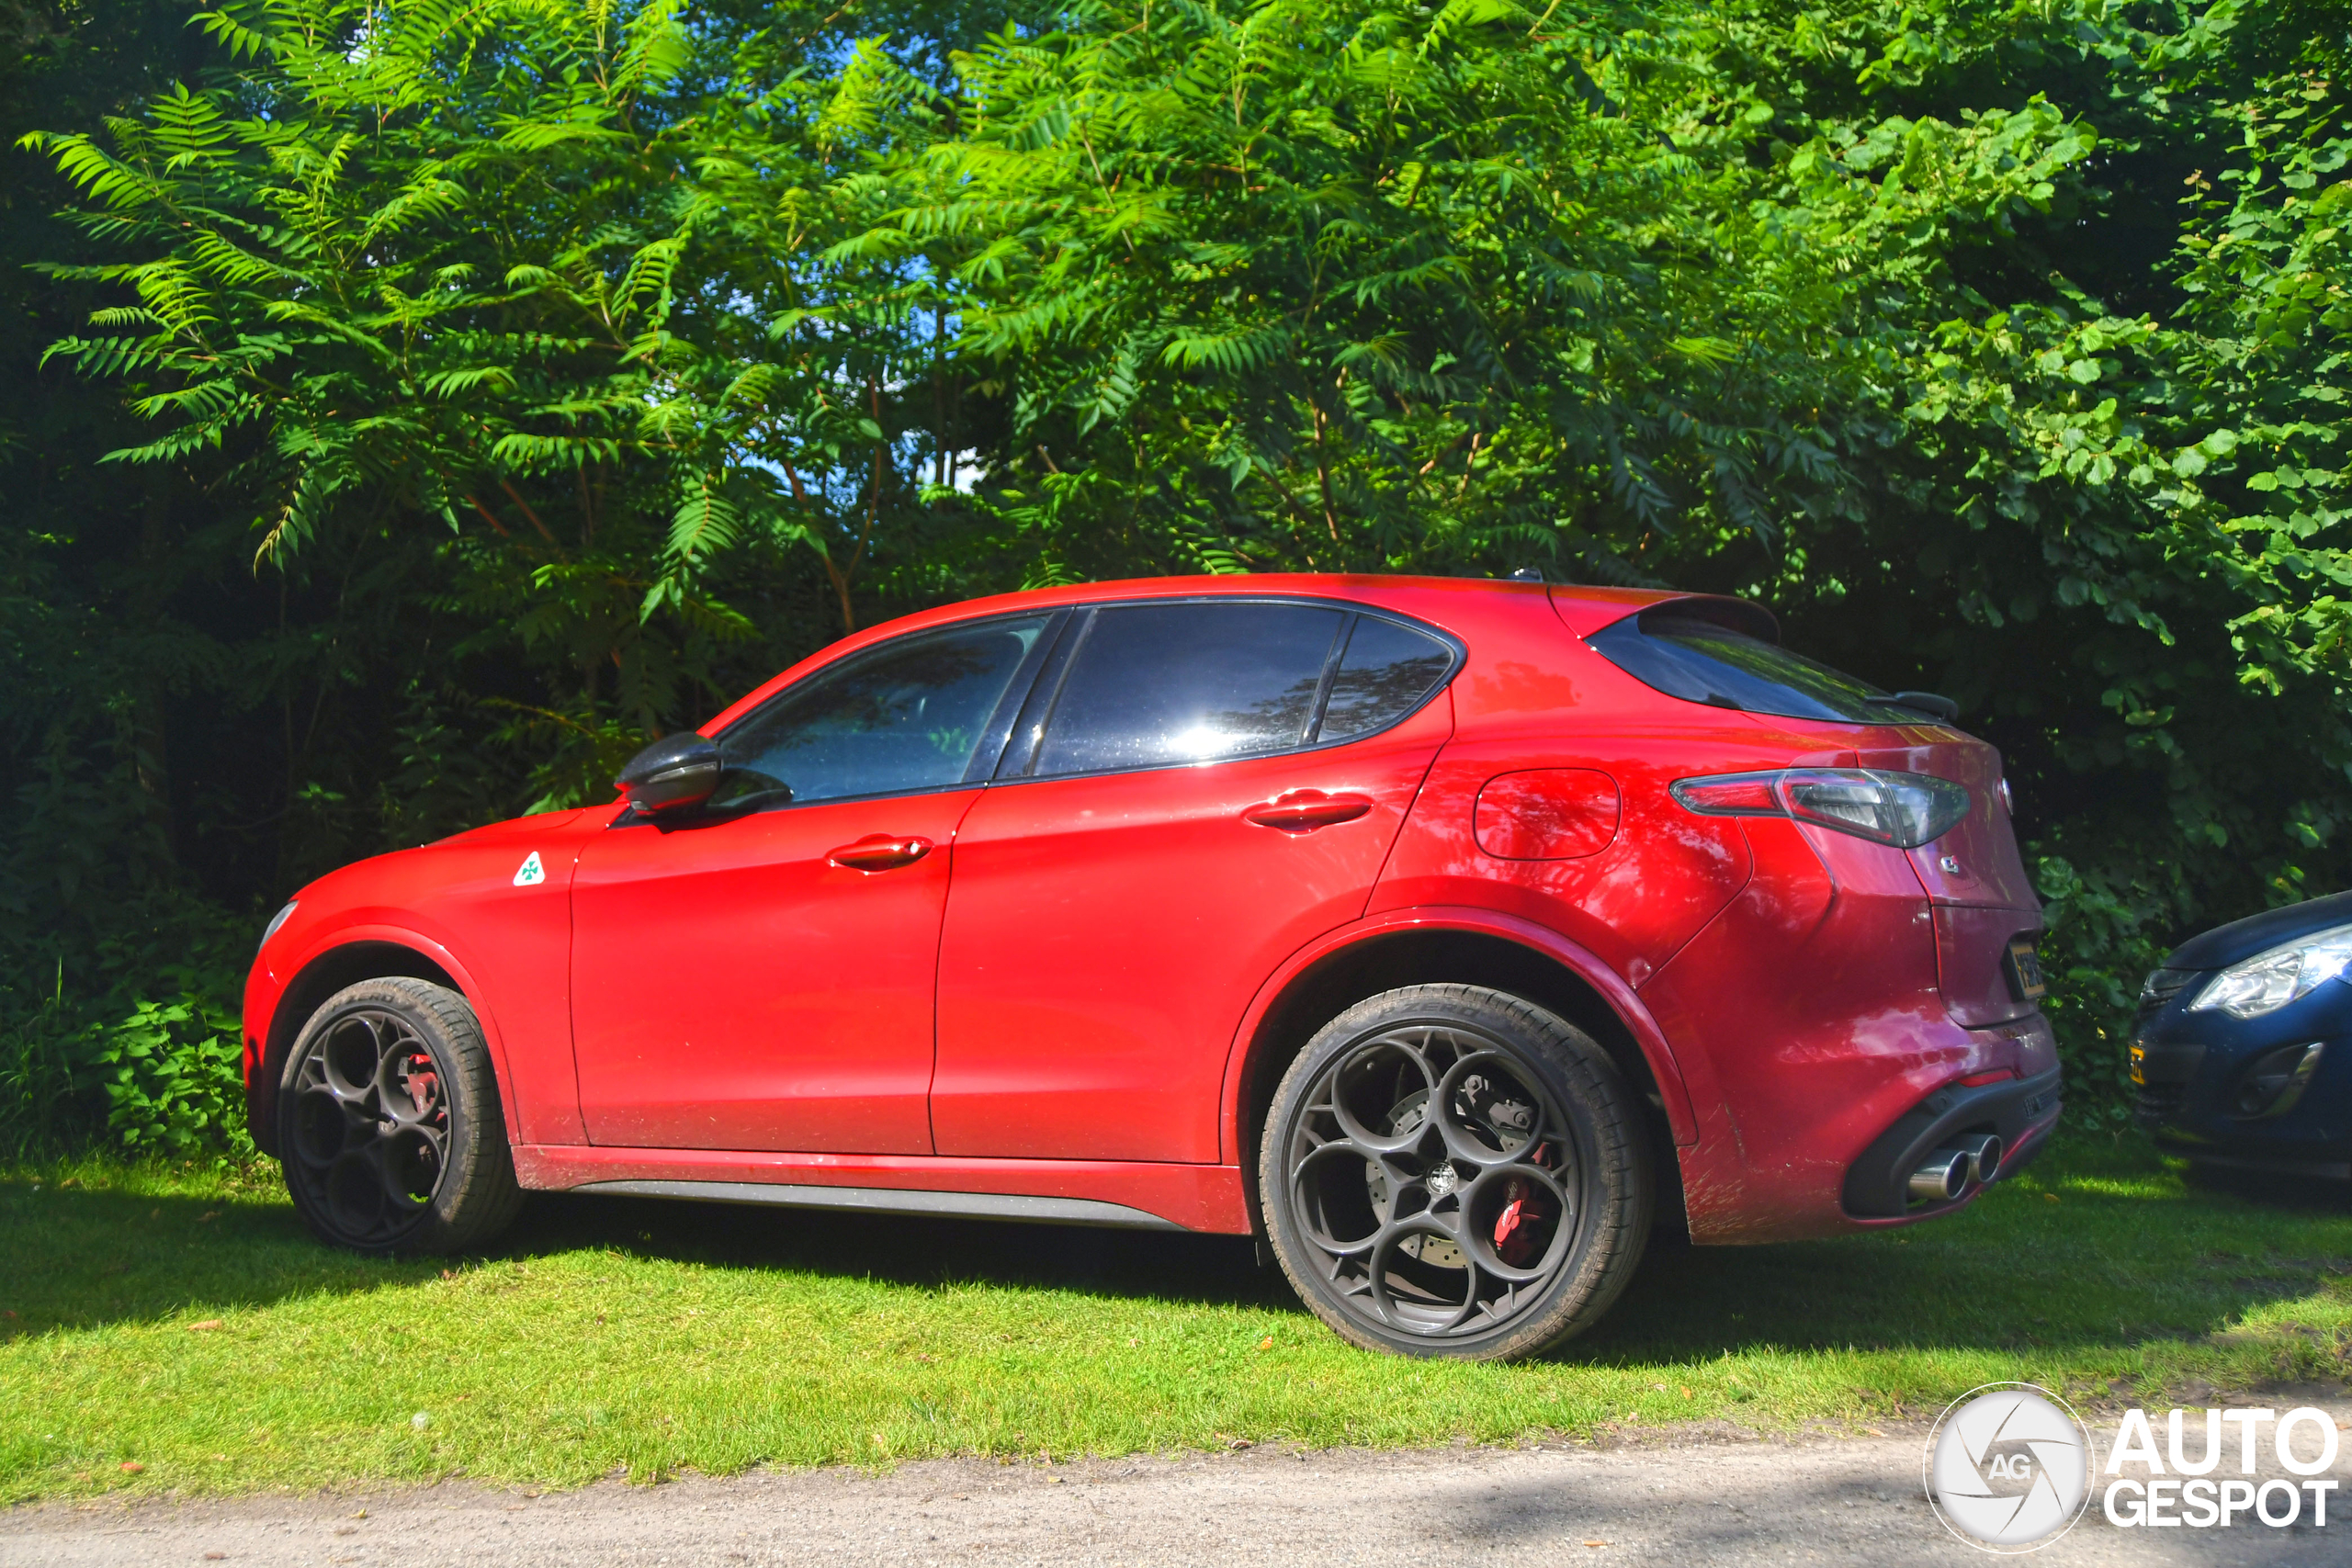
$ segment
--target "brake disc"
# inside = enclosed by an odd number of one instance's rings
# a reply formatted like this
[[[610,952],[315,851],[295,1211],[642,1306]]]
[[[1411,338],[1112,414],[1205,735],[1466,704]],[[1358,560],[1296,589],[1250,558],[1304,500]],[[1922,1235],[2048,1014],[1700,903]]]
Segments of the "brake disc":
[[[1458,1245],[1442,1237],[1418,1235],[1406,1238],[1398,1247],[1406,1255],[1431,1267],[1453,1269],[1463,1269],[1464,1261]],[[1419,1127],[1426,1117],[1430,1091],[1426,1089],[1414,1091],[1394,1106],[1382,1131],[1390,1137],[1405,1134]],[[1433,1199],[1443,1196],[1456,1186],[1460,1177],[1449,1161],[1442,1161],[1422,1178]],[[1367,1190],[1376,1212],[1385,1212],[1388,1194],[1386,1169],[1376,1162],[1365,1162]]]

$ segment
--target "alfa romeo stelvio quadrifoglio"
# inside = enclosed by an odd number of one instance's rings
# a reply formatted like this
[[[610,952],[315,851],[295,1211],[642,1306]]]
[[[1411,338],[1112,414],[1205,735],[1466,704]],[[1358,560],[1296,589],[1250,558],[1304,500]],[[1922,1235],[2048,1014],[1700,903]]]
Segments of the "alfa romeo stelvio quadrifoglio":
[[[527,817],[347,866],[303,888],[268,927],[244,998],[249,1120],[320,1237],[364,1251],[442,1251],[481,1245],[537,1190],[1258,1235],[1316,1314],[1362,1347],[1490,1359],[1530,1355],[1593,1324],[1625,1286],[1655,1224],[1710,1245],[1817,1236],[1948,1214],[2034,1152],[2059,1118],[2059,1075],[2033,948],[2041,915],[2019,862],[1999,759],[1929,693],[1889,693],[1782,649],[1770,614],[1736,599],[1514,581],[1258,575],[1116,582],[1023,592],[916,615],[845,638],[626,766],[612,804]]]

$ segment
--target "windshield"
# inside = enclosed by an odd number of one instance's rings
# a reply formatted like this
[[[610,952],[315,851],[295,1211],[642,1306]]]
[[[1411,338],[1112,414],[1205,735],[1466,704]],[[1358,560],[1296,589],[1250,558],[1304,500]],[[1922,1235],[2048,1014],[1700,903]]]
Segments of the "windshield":
[[[1922,713],[1894,704],[1888,694],[1859,679],[1778,646],[1707,621],[1669,612],[1648,612],[1607,626],[1586,640],[1621,669],[1657,691],[1686,700],[1763,715],[1849,723],[1905,724],[1920,722]]]

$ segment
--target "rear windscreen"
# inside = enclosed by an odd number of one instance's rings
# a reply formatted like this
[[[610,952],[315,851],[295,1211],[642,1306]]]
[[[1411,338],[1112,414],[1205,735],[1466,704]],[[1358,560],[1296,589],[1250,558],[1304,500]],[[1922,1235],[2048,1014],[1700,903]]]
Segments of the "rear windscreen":
[[[1653,611],[1621,621],[1588,637],[1589,644],[1620,668],[1657,691],[1685,700],[1762,715],[1852,723],[1901,724],[1920,722],[1921,713],[1894,705],[1885,692],[1846,673],[1746,634],[1691,616]]]

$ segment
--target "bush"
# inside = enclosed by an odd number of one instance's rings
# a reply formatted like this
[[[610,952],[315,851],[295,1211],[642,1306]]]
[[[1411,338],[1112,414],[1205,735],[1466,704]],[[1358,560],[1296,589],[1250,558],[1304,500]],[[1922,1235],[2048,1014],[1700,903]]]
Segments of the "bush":
[[[243,1122],[239,999],[254,932],[253,918],[175,890],[153,889],[97,902],[101,916],[73,929],[39,933],[0,919],[0,976],[48,973],[47,995],[34,998],[0,982],[0,1157],[47,1156],[106,1145],[131,1155],[246,1159],[254,1153]]]
[[[2139,984],[2148,971],[2159,965],[2167,948],[2167,934],[2179,927],[2178,899],[2147,885],[2117,887],[2094,874],[2087,876],[2062,856],[2041,856],[2035,864],[2048,923],[2041,956],[2051,992],[2043,1004],[2056,1034],[2061,1063],[2065,1071],[2066,1119],[2076,1129],[2118,1132],[2131,1122],[2132,1092],[2128,1068],[2128,1049]]]
[[[158,1155],[178,1160],[210,1156],[243,1163],[255,1154],[244,1124],[238,1016],[200,993],[183,993],[168,1000],[139,999],[115,1017],[77,1018],[62,998],[0,1032],[0,1146],[17,1157],[82,1148],[100,1142],[132,1156]]]
[[[244,1125],[238,1017],[194,996],[169,1003],[140,1002],[128,1016],[85,1035],[87,1063],[107,1102],[106,1128],[127,1152],[180,1158],[217,1151],[242,1161],[255,1152]]]

